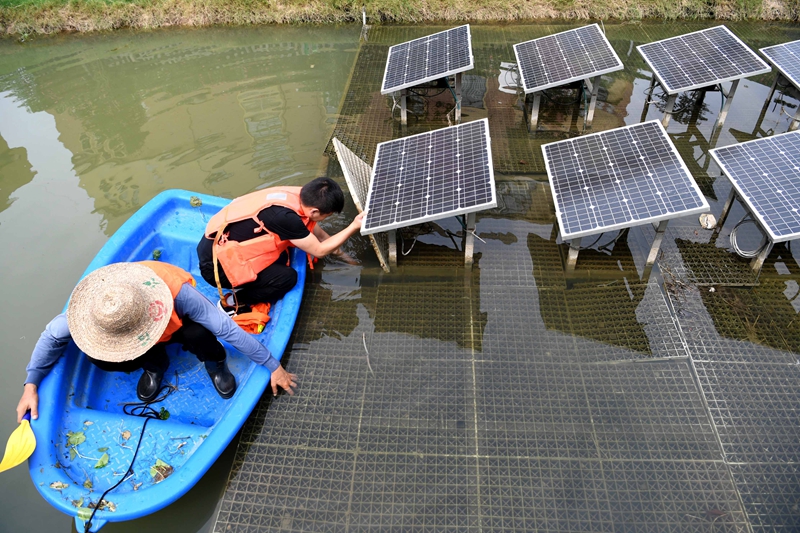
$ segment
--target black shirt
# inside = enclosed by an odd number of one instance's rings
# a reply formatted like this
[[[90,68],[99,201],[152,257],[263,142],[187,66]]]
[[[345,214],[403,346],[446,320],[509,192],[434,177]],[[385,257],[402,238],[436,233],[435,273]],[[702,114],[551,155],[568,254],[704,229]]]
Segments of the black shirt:
[[[277,234],[282,240],[291,240],[302,239],[308,236],[310,232],[305,225],[299,215],[292,210],[282,206],[272,206],[262,210],[258,217],[269,232]],[[229,240],[241,242],[263,235],[263,231],[257,233],[253,232],[258,226],[254,220],[248,219],[229,224],[225,229],[225,233],[229,233]],[[202,269],[204,264],[213,266],[213,239],[206,238],[204,234],[197,247],[198,258]]]

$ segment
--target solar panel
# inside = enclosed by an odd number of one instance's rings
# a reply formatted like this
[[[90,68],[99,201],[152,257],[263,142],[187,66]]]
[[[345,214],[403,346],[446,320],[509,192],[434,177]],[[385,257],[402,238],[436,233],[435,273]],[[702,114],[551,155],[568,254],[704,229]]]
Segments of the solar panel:
[[[454,74],[472,69],[474,65],[471,44],[471,37],[469,24],[390,47],[382,85],[381,94],[388,94],[401,89],[415,86]]]
[[[543,145],[542,149],[563,239],[570,239],[706,211],[709,207],[702,193],[675,149],[659,120],[642,123]]]
[[[366,204],[372,170],[365,162],[338,140],[335,136],[332,141],[343,173],[354,203],[359,212],[363,212]],[[388,236],[385,232],[372,235],[368,235],[381,265],[384,270],[389,272],[388,258],[389,254]]]
[[[782,75],[793,83],[796,87],[800,87],[800,40],[762,48],[759,51],[768,59],[771,64],[775,66]]]
[[[783,242],[800,237],[800,182],[797,178],[800,174],[800,131],[796,131],[750,141],[727,147],[712,149],[710,153],[723,170],[743,201],[769,234],[773,242]]]
[[[452,216],[496,207],[496,196],[487,118],[378,144],[367,205],[368,213],[362,224],[361,234],[365,235]]]
[[[770,67],[762,60],[724,25],[703,30],[655,42],[637,46],[638,50],[650,67],[665,91],[669,94],[711,86],[722,82],[731,81],[772,71]]]
[[[522,80],[525,93],[535,92],[623,69],[623,64],[596,23],[586,26],[514,45],[514,50]]]

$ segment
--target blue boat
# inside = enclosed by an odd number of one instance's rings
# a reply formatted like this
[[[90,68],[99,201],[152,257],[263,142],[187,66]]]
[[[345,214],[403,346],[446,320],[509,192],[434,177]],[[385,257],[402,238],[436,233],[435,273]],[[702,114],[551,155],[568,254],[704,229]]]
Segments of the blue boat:
[[[129,466],[141,437],[142,441],[132,469],[134,474],[109,493],[91,521],[91,531],[96,531],[107,523],[135,519],[164,508],[187,492],[207,471],[237,433],[269,384],[270,372],[264,366],[256,365],[225,342],[229,367],[237,378],[237,391],[231,400],[223,400],[216,392],[201,362],[174,343],[168,347],[171,364],[163,380],[178,387],[165,401],[151,405],[162,413],[161,419],[150,420],[142,437],[144,418],[125,414],[122,403],[137,402],[136,385],[140,373],[104,372],[93,366],[72,342],[39,388],[40,416],[32,425],[38,444],[28,463],[32,479],[42,496],[57,509],[75,518],[77,531],[84,532],[86,522],[104,491],[118,482]],[[231,200],[172,189],[159,194],[132,216],[107,242],[88,267],[84,275],[109,263],[157,259],[191,271],[200,290],[214,302],[218,298],[216,288],[208,285],[200,275],[195,248],[208,220]],[[298,284],[270,310],[271,319],[257,338],[279,360],[288,343],[299,310],[305,278],[306,254],[292,248],[291,262],[298,274]]]

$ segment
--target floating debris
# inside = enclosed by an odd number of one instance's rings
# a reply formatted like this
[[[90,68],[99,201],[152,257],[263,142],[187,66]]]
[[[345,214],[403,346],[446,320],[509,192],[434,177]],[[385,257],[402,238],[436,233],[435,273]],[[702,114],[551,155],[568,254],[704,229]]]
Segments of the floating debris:
[[[99,504],[95,504],[93,501],[88,504],[89,509],[108,510],[112,512],[116,512],[116,505],[112,502],[104,499],[99,502]]]
[[[157,459],[156,464],[150,468],[150,474],[154,479],[155,483],[159,483],[168,477],[174,472],[174,468],[160,459]]]
[[[700,214],[699,221],[703,228],[708,230],[715,229],[717,222],[713,214],[708,213]]]
[[[76,446],[84,442],[86,439],[84,432],[67,432],[67,441],[68,445],[72,446]]]
[[[95,470],[96,469],[102,468],[108,465],[109,457],[108,453],[104,453],[94,466]]]

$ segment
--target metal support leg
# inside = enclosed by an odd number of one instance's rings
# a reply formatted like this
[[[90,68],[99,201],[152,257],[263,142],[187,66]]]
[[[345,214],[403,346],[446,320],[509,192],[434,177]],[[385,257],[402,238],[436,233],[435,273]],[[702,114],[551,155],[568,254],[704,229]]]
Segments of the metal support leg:
[[[456,96],[455,111],[455,123],[460,125],[461,121],[461,104],[462,100],[461,95],[462,77],[462,73],[456,73],[455,78],[455,92]]]
[[[769,104],[772,99],[778,83],[781,78],[782,78],[782,74],[781,73],[777,73],[772,85],[771,86],[770,91],[768,97],[766,101],[767,105]]]
[[[800,106],[798,106],[798,110],[796,112],[788,129],[788,131],[795,131],[800,125]]]
[[[470,268],[473,264],[474,238],[474,234],[476,223],[476,213],[468,213],[466,217],[465,237],[466,237],[464,248],[465,254],[465,265]]]
[[[721,128],[726,118],[734,96],[740,80],[734,80],[732,84],[722,109],[717,120],[717,127]]]
[[[389,230],[388,233],[389,257],[389,262],[390,268],[397,268],[397,234],[396,230]]]
[[[651,247],[645,266],[645,268],[650,267],[654,264],[657,259],[658,254],[663,237],[668,224],[668,220],[662,220],[658,225],[656,229],[656,233],[655,238]]]
[[[671,116],[677,96],[677,94],[673,94],[668,97],[665,108],[664,116],[662,120],[662,124],[666,129],[670,121]]]
[[[642,115],[639,122],[644,122],[646,119],[650,102],[652,101],[652,93],[654,89],[656,81],[655,75],[652,75],[649,87],[643,108]]]
[[[535,132],[538,126],[538,117],[541,100],[541,92],[537,92],[533,94],[533,101],[531,110],[530,125],[530,131]]]
[[[736,196],[736,192],[735,188],[731,187],[731,190],[727,199],[723,206],[722,211],[717,221],[717,223],[714,229],[715,232],[719,232],[722,228],[731,208]]]
[[[773,247],[774,242],[770,240],[760,253],[756,257],[752,259],[750,264],[753,270],[759,275],[764,263],[764,262],[769,255]]]
[[[566,268],[566,273],[569,275],[574,272],[580,247],[581,238],[577,238],[571,240],[569,244],[570,248],[568,254]]]
[[[704,90],[700,89],[700,94],[696,100],[695,105],[696,109],[697,108],[701,108],[708,90]]]
[[[407,96],[408,92],[407,89],[401,89],[401,105],[400,103],[401,110],[401,125],[406,127],[407,123]]]
[[[591,127],[598,93],[600,79],[600,75],[597,75],[590,83],[588,79],[586,82],[588,84],[591,91],[591,97],[589,105],[585,116],[584,127]]]

